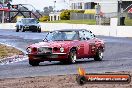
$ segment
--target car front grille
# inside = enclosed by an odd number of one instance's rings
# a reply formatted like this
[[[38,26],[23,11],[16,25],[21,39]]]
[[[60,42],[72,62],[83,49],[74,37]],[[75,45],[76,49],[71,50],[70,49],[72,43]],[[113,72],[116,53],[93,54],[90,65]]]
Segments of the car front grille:
[[[29,29],[37,29],[37,26],[29,26]]]
[[[40,47],[38,50],[39,53],[52,53],[52,48],[46,47]]]
[[[24,26],[24,28],[29,29],[29,26]]]

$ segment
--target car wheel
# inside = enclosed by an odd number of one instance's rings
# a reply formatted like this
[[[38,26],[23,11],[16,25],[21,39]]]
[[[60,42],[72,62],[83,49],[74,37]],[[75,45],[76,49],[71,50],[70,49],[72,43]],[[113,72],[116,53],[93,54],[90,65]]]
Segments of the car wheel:
[[[39,62],[37,62],[29,60],[29,64],[33,66],[39,66]]]
[[[69,63],[71,64],[75,63],[77,58],[76,51],[75,50],[71,50],[69,54]]]
[[[95,61],[102,61],[103,57],[103,52],[100,50],[98,50],[95,57],[94,58]]]
[[[16,32],[19,32],[19,29],[17,27]]]
[[[41,33],[41,29],[38,29],[38,33]]]
[[[76,80],[79,85],[84,85],[87,81],[85,77],[83,76],[79,76],[81,75],[77,76]]]
[[[19,27],[17,25],[16,30],[16,32],[19,32]]]
[[[23,27],[21,28],[22,32],[25,32],[25,29]]]

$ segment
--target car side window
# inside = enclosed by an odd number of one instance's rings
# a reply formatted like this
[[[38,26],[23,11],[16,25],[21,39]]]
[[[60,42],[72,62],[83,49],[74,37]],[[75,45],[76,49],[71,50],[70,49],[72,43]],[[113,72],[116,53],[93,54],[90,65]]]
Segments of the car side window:
[[[80,40],[86,40],[85,33],[85,31],[83,30],[81,31],[79,31],[79,36]]]
[[[85,36],[87,40],[94,38],[94,34],[93,34],[89,31],[85,31]]]

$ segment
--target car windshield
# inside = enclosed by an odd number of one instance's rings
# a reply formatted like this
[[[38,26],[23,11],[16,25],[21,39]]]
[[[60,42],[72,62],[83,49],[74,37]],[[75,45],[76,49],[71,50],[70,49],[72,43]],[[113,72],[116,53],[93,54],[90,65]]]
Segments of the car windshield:
[[[52,32],[48,33],[48,34],[45,39],[48,41],[63,41],[70,40],[68,41],[73,40],[78,40],[78,33],[74,31],[55,31],[57,32]]]
[[[25,24],[36,24],[37,23],[35,19],[22,19],[22,23]]]

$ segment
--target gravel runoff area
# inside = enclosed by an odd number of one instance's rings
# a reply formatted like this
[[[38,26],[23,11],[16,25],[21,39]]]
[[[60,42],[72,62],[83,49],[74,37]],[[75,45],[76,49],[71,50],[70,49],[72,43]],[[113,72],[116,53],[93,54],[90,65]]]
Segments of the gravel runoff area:
[[[104,84],[106,83],[100,84],[88,84],[88,83],[81,86],[77,84],[76,79],[77,75],[61,75],[59,76],[50,76],[32,77],[16,78],[12,78],[0,79],[0,88],[132,88],[132,82],[131,82],[128,84],[115,84],[117,83],[111,84]],[[1,56],[0,57],[3,58],[8,57],[14,55],[22,54],[22,52],[14,48],[3,45],[0,45],[0,49],[1,53],[2,52]],[[117,72],[120,73],[129,73],[132,77],[132,72]],[[2,56],[2,53],[3,54],[5,55]],[[3,50],[5,51],[1,51],[1,50]]]

